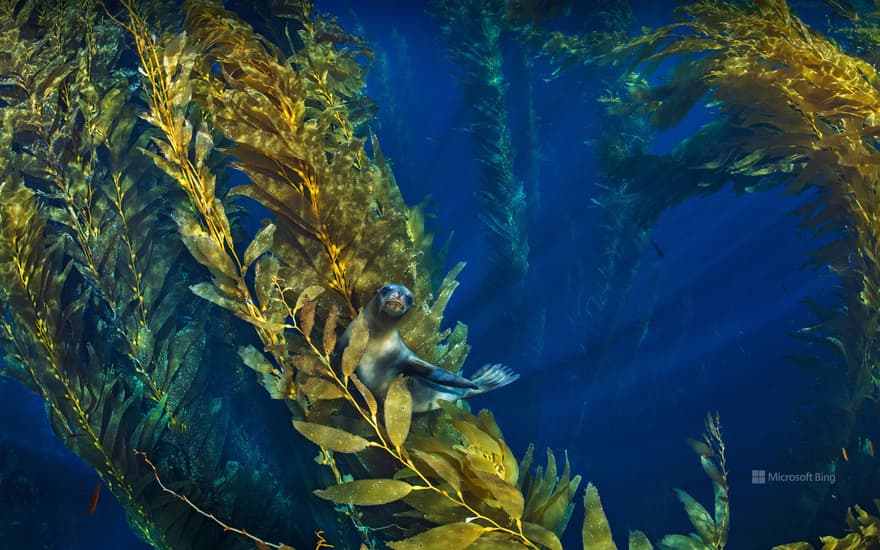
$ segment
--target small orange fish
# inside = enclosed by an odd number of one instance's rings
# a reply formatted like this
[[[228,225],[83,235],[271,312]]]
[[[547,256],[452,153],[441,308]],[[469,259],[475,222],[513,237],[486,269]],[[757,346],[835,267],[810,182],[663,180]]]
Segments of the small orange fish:
[[[93,516],[98,502],[100,491],[102,485],[102,481],[98,481],[93,493],[90,503],[88,511],[90,517]]]
[[[872,457],[875,455],[874,446],[871,440],[866,438],[866,447],[868,452],[867,454]]]
[[[86,435],[85,433],[70,433],[72,434],[68,434],[67,438],[72,440],[73,439],[77,439]]]
[[[842,447],[841,449],[844,460],[848,462],[848,455],[846,449]]]

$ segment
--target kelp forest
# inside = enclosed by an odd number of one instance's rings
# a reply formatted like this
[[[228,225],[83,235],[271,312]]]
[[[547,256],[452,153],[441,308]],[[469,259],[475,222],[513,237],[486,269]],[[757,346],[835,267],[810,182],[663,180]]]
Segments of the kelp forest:
[[[880,11],[873,5],[828,1],[790,5],[783,0],[689,2],[663,8],[668,24],[642,28],[626,0],[583,4],[561,0],[432,0],[418,7],[438,38],[431,45],[452,71],[462,99],[460,142],[467,158],[443,159],[471,178],[462,197],[480,230],[470,235],[436,223],[439,190],[412,184],[425,173],[413,144],[423,131],[404,113],[434,108],[420,96],[406,34],[362,22],[357,10],[309,0],[270,0],[257,7],[233,1],[0,0],[0,308],[1,374],[38,396],[55,437],[100,477],[88,514],[94,512],[100,490],[119,503],[133,536],[153,548],[414,549],[703,549],[750,547],[849,549],[880,547],[880,472],[868,434],[879,429],[876,400],[880,389],[880,43]],[[754,547],[737,521],[737,492],[751,482],[727,428],[737,414],[710,403],[660,449],[633,439],[619,452],[649,458],[681,446],[699,483],[684,487],[677,478],[638,479],[639,487],[659,486],[680,522],[666,527],[630,511],[623,497],[602,500],[603,478],[592,475],[588,454],[613,448],[583,428],[585,417],[613,422],[613,411],[583,406],[575,424],[569,450],[522,442],[539,431],[542,392],[567,396],[616,371],[619,347],[636,356],[657,302],[639,299],[645,327],[621,341],[607,336],[624,326],[646,257],[664,258],[670,248],[652,235],[665,212],[726,190],[738,201],[777,191],[809,243],[802,268],[834,277],[831,296],[803,296],[807,313],[784,338],[796,351],[785,360],[810,382],[797,396],[801,439],[788,467],[838,478],[787,500],[766,501],[768,526]],[[484,357],[503,362],[524,377],[480,402],[440,400],[436,409],[422,413],[406,376],[397,376],[379,393],[362,370],[374,339],[363,313],[379,289],[391,281],[410,288],[415,304],[398,325],[400,338],[417,357],[450,373],[472,373]],[[564,109],[592,119],[565,146],[566,157],[594,157],[595,168],[562,180],[543,157],[550,115],[541,95],[555,89],[566,94]],[[455,251],[456,240],[479,240],[488,254],[476,280]],[[662,153],[653,142],[701,112],[709,116]],[[0,509],[28,504],[10,496],[0,444]],[[545,359],[548,351],[562,348],[579,387]],[[491,321],[476,337],[457,314],[477,310]],[[38,547],[5,525],[0,540],[7,547]],[[536,300],[534,287],[553,271],[557,281]],[[543,266],[545,250],[554,250],[561,262]],[[586,211],[595,224],[578,226]],[[566,205],[552,201],[564,189]]]

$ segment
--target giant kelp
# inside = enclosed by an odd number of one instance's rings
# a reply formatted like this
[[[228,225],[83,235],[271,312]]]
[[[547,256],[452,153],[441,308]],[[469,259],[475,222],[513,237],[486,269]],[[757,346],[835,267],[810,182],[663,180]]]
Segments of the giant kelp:
[[[432,8],[442,24],[442,30],[448,45],[450,57],[461,69],[466,101],[471,107],[471,130],[476,152],[475,156],[482,168],[482,190],[480,194],[484,213],[481,218],[489,231],[489,245],[495,265],[493,278],[497,280],[516,280],[528,271],[529,244],[526,224],[527,198],[522,184],[513,171],[514,155],[505,101],[507,86],[502,69],[503,60],[500,47],[502,3],[492,0],[474,0],[465,2],[434,2]]]
[[[820,375],[816,402],[822,407],[821,417],[811,424],[810,436],[825,461],[846,444],[865,398],[877,395],[877,310],[876,212],[878,76],[874,66],[859,57],[872,59],[876,30],[862,18],[849,14],[846,19],[856,26],[841,33],[846,39],[841,44],[828,39],[798,18],[785,2],[693,2],[679,9],[678,22],[630,40],[608,35],[568,36],[558,33],[542,36],[541,49],[563,64],[603,62],[621,66],[629,83],[628,94],[606,98],[609,106],[623,116],[645,117],[657,128],[671,128],[703,101],[720,115],[682,143],[670,156],[624,155],[614,171],[633,178],[634,201],[650,221],[671,204],[693,194],[712,191],[732,180],[736,190],[750,192],[785,183],[792,194],[811,186],[820,190],[815,200],[797,211],[818,237],[831,240],[811,255],[814,266],[827,266],[841,278],[840,304],[835,308],[815,307],[818,323],[800,332],[810,341],[824,345],[836,356],[831,360],[797,357],[798,361]]]
[[[877,289],[880,282],[877,262],[876,183],[878,176],[877,132],[878,74],[872,65],[848,54],[798,18],[784,2],[759,2],[754,5],[699,2],[682,9],[682,22],[648,33],[626,45],[613,49],[609,57],[637,52],[637,58],[653,63],[672,55],[703,53],[702,57],[686,58],[688,78],[671,78],[660,87],[645,87],[638,92],[644,109],[665,120],[679,120],[697,98],[687,102],[669,102],[664,99],[700,81],[724,118],[725,138],[715,143],[719,154],[704,166],[729,173],[786,180],[791,193],[812,185],[822,190],[817,200],[798,211],[817,235],[834,239],[812,254],[815,265],[828,266],[841,278],[841,306],[837,311],[819,310],[820,323],[803,331],[837,351],[848,386],[845,395],[839,396],[830,415],[837,427],[836,439],[827,441],[827,450],[844,445],[863,399],[875,391],[877,380]]]
[[[402,547],[445,534],[497,542],[498,538],[532,548],[539,542],[558,548],[555,534],[577,483],[549,473],[530,485],[534,494],[534,510],[525,515],[526,500],[518,486],[518,466],[490,415],[473,416],[449,405],[437,422],[446,438],[416,438],[408,445],[411,399],[402,381],[390,391],[380,416],[378,403],[354,373],[366,336],[364,327],[355,330],[337,371],[332,360],[338,318],[352,317],[382,280],[406,281],[423,298],[430,292],[430,242],[419,222],[424,218],[404,204],[374,138],[367,149],[369,111],[362,110],[363,67],[354,58],[366,50],[337,46],[358,42],[326,16],[312,12],[310,3],[301,5],[298,53],[289,58],[232,13],[210,2],[187,2],[185,33],[155,37],[131,5],[127,27],[134,36],[148,90],[149,112],[144,116],[162,135],[153,140],[158,152],[146,152],[187,193],[190,203],[175,214],[182,240],[196,260],[209,269],[213,280],[193,286],[194,293],[236,314],[254,327],[265,348],[243,347],[239,352],[246,364],[258,372],[271,396],[290,401],[298,431],[321,447],[321,462],[329,466],[338,484],[317,493],[337,503],[361,527],[362,515],[352,505],[385,505],[409,496],[410,520],[387,534],[411,537]],[[250,182],[231,190],[227,198],[243,196],[260,202],[274,217],[240,254],[206,160],[214,149],[214,130],[232,143],[227,149]],[[457,371],[467,352],[463,324],[452,331],[438,329],[460,265],[444,279],[436,295],[415,311],[400,332],[415,351],[445,367]],[[367,472],[379,470],[390,457],[395,477],[347,480],[333,453],[356,453]],[[324,319],[319,341],[311,336],[317,320]],[[362,451],[383,450],[382,461]],[[253,286],[245,278],[253,266]],[[416,495],[433,495],[432,500],[414,499]],[[366,543],[374,536],[365,527]],[[403,480],[415,476],[417,485]],[[444,486],[455,481],[455,491]]]
[[[849,533],[840,539],[833,536],[824,536],[820,538],[823,550],[843,550],[856,548],[861,549],[867,549],[876,548],[880,543],[880,518],[868,512],[856,504],[855,506],[847,509],[846,520]],[[772,550],[814,550],[814,546],[807,542],[796,542],[777,546]],[[874,499],[874,507],[880,511],[880,499]]]
[[[93,466],[122,505],[137,534],[156,547],[212,545],[224,535],[212,525],[197,520],[187,506],[161,498],[150,484],[151,475],[131,452],[134,447],[150,452],[163,461],[163,470],[192,481],[211,480],[196,498],[213,500],[232,515],[259,501],[264,506],[263,525],[279,527],[279,493],[258,452],[229,459],[248,445],[247,437],[233,437],[227,403],[210,391],[203,364],[213,356],[207,342],[222,332],[224,323],[205,324],[205,315],[185,287],[192,270],[179,262],[185,249],[173,236],[175,227],[163,208],[185,197],[163,181],[138,149],[150,140],[150,132],[137,122],[135,71],[119,62],[126,35],[119,26],[106,20],[97,2],[10,2],[3,5],[0,108],[4,122],[2,136],[2,265],[3,349],[6,361],[0,373],[17,379],[44,399],[53,429],[69,448]],[[220,503],[219,495],[245,481],[236,464],[249,465],[248,474],[266,479],[268,485],[249,496],[234,490]],[[205,429],[204,402],[215,402],[212,430]]]
[[[704,472],[712,482],[714,497],[712,514],[684,490],[676,489],[676,494],[683,505],[695,532],[688,535],[665,535],[659,543],[659,547],[665,550],[685,549],[694,550],[720,550],[726,547],[730,526],[730,517],[726,463],[726,447],[721,435],[720,415],[708,413],[705,422],[705,430],[702,441],[690,439],[689,444],[699,457]],[[584,517],[582,536],[584,550],[616,550],[610,527],[595,486],[590,482],[584,496]],[[636,529],[629,533],[628,544],[629,550],[650,550],[654,548],[645,534]]]

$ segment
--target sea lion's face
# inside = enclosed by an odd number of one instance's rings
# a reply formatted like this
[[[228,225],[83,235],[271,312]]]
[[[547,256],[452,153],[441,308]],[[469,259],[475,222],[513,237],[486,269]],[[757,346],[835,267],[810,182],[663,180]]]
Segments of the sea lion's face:
[[[396,318],[401,317],[407,313],[414,303],[413,295],[409,289],[401,284],[392,283],[384,286],[377,291],[378,305],[379,311],[391,317]]]

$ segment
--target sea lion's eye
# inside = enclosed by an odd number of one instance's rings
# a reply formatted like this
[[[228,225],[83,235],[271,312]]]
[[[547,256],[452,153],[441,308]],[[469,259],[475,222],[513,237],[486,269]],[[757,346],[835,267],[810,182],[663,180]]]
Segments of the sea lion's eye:
[[[389,286],[385,285],[387,286],[382,287],[379,292],[383,295],[387,295],[391,290],[390,286]]]
[[[406,294],[406,302],[408,306],[412,305],[414,300],[413,301],[413,296],[410,294]]]

